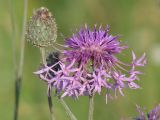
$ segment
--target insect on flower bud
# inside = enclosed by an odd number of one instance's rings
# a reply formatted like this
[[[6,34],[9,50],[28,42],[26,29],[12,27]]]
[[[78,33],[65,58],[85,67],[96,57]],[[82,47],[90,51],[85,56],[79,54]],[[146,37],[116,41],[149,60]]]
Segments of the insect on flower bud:
[[[55,21],[55,20],[52,15],[47,8],[43,7],[40,8],[34,11],[33,15],[30,19],[27,26],[27,31],[26,36],[27,40],[33,44],[34,45],[40,47],[47,47],[53,45],[53,44],[56,40],[57,36],[57,27]]]

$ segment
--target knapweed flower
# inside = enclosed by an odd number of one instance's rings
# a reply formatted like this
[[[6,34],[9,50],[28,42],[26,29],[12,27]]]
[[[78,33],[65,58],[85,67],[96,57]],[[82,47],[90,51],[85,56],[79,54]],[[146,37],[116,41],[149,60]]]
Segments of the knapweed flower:
[[[127,45],[122,45],[119,39],[119,36],[113,36],[109,34],[109,28],[107,25],[106,29],[102,29],[102,27],[97,28],[96,25],[92,31],[86,25],[85,28],[82,28],[75,34],[70,38],[66,39],[65,43],[66,49],[61,53],[61,59],[56,63],[51,66],[46,65],[40,70],[36,72],[41,78],[47,82],[49,88],[53,87],[57,90],[59,94],[62,93],[61,97],[68,96],[77,97],[82,95],[86,95],[91,96],[97,93],[101,94],[102,88],[106,88],[106,97],[110,95],[110,91],[114,91],[116,93],[117,89],[123,96],[122,90],[128,87],[132,89],[136,89],[140,87],[135,81],[139,79],[137,75],[143,73],[135,69],[138,66],[143,66],[146,64],[145,53],[138,60],[135,54],[132,50],[132,60],[130,64],[125,63],[119,60],[115,55],[120,54],[123,50],[127,49]],[[61,67],[58,71],[53,69],[57,64]],[[54,73],[55,76],[52,76],[51,73]]]
[[[145,114],[139,106],[137,106],[137,111],[138,111],[140,115],[133,120],[160,120],[160,105],[159,105],[157,106],[152,110],[150,112],[146,114]]]
[[[156,106],[155,108],[149,112],[147,116],[149,120],[160,120],[160,105]]]

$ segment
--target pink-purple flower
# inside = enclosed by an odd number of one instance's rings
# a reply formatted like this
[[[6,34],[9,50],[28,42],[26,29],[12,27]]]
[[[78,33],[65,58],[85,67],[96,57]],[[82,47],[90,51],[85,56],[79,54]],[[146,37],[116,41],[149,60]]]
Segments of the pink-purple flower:
[[[125,63],[119,60],[116,55],[121,53],[123,50],[127,49],[127,45],[124,45],[120,43],[119,36],[113,36],[109,34],[109,29],[108,25],[105,30],[100,26],[98,29],[95,25],[93,30],[91,30],[86,26],[82,28],[70,38],[66,39],[65,44],[67,48],[60,53],[59,61],[55,62],[51,65],[44,65],[41,69],[34,73],[39,75],[41,79],[47,82],[49,90],[53,87],[61,97],[68,96],[76,97],[83,95],[93,96],[96,93],[101,94],[102,89],[106,89],[106,96],[110,95],[111,91],[115,91],[113,92],[119,91],[122,96],[123,94],[123,89],[126,88],[136,89],[141,87],[136,83],[136,80],[139,80],[138,75],[143,73],[136,68],[138,67],[143,67],[146,63],[145,53],[138,60],[135,54],[132,50],[132,59],[131,63]],[[59,65],[59,69],[55,69],[55,65]]]
[[[137,111],[139,112],[139,116],[134,119],[137,120],[160,120],[160,105],[157,105],[156,107],[152,109],[149,113],[145,114],[139,106],[137,106]]]

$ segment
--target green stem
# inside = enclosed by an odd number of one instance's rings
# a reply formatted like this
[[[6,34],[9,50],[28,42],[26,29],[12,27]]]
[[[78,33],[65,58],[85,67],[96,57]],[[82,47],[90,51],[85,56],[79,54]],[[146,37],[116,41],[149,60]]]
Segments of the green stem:
[[[48,96],[48,101],[50,112],[51,116],[51,120],[55,120],[54,112],[53,107],[52,100],[51,96]]]
[[[50,113],[51,120],[55,120],[54,109],[53,108],[52,97],[50,96],[48,96],[48,102]],[[45,48],[40,48],[41,55],[43,64],[47,64],[46,61],[45,52]]]
[[[20,88],[21,84],[21,82],[22,78],[18,78],[17,76],[17,79],[15,81],[15,102],[14,115],[14,120],[18,120],[18,116],[19,106],[19,102],[20,90],[21,86]]]
[[[19,103],[20,93],[21,86],[22,76],[23,70],[24,56],[25,40],[25,30],[26,24],[27,14],[28,0],[24,0],[24,15],[23,19],[22,32],[21,38],[20,49],[20,57],[18,69],[14,69],[16,70],[15,73],[16,74],[15,78],[16,76],[15,81],[15,105],[14,116],[14,120],[18,120]],[[13,50],[14,54],[15,54],[15,53]],[[13,14],[12,17],[13,19]],[[11,28],[14,29],[16,28]]]
[[[68,116],[69,116],[71,120],[77,120],[77,119],[71,111],[70,109],[62,98],[59,99],[61,104],[62,104],[66,111]]]
[[[24,59],[24,55],[25,41],[25,33],[26,27],[27,13],[28,4],[28,0],[24,0],[24,15],[23,22],[22,31],[21,42],[20,55],[20,59],[18,72],[18,76],[21,77],[22,77],[23,67]]]
[[[89,96],[89,107],[88,120],[93,120],[93,116],[94,106],[94,100],[93,96]]]
[[[45,50],[45,48],[40,47],[40,49],[42,60],[43,64],[47,64],[46,63]]]

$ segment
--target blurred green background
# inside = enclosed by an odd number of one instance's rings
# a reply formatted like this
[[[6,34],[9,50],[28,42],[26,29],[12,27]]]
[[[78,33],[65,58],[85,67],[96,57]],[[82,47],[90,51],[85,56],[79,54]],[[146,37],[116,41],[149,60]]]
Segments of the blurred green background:
[[[96,24],[105,26],[109,24],[113,35],[122,34],[121,41],[131,47],[119,58],[123,61],[129,61],[131,58],[131,50],[134,50],[139,57],[144,52],[146,52],[148,61],[147,65],[142,69],[145,74],[140,76],[141,80],[139,82],[142,88],[138,90],[124,90],[125,96],[123,97],[119,95],[117,99],[108,101],[108,104],[105,104],[105,92],[103,92],[101,96],[97,95],[95,97],[95,103],[94,120],[119,120],[122,118],[128,118],[131,116],[137,115],[135,104],[145,107],[149,110],[154,106],[160,102],[160,0],[28,0],[28,19],[32,14],[33,10],[43,6],[47,7],[55,16],[58,27],[58,37],[57,41],[63,42],[62,34],[66,37],[70,36],[74,30],[75,30],[86,23],[90,26]],[[47,87],[45,83],[37,78],[33,73],[39,67],[40,59],[39,50],[26,42],[25,50],[24,69],[21,95],[20,98],[20,105],[19,120],[49,120],[49,113],[47,99]],[[0,120],[13,120],[14,100],[14,79],[12,45],[13,36],[11,27],[12,25],[9,10],[8,0],[0,0]],[[16,29],[14,35],[16,39],[15,43],[17,62],[18,64],[20,49],[20,41],[23,13],[23,0],[11,0],[15,19]],[[86,120],[88,112],[88,97],[79,97],[78,101],[71,98],[65,98],[65,100],[79,120]],[[55,111],[58,120],[69,120],[62,106],[58,103],[53,94],[53,99]]]

